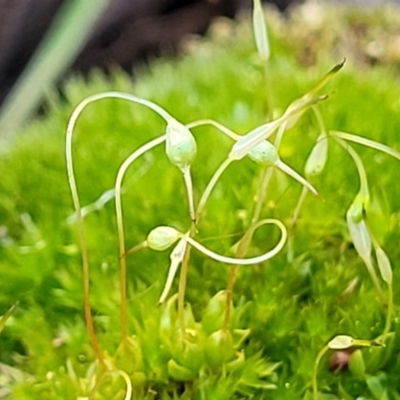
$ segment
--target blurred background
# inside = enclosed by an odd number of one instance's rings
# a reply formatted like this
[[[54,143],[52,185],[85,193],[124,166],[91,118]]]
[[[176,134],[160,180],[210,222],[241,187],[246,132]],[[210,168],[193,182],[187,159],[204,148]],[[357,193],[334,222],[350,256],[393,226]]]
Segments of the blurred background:
[[[84,0],[0,0],[0,138],[10,138],[32,114],[36,112],[46,90],[62,80],[66,73],[71,71],[86,74],[96,66],[106,72],[117,65],[130,73],[135,65],[146,62],[151,58],[163,55],[176,54],[179,50],[179,43],[181,38],[188,35],[203,35],[214,18],[221,16],[232,18],[241,10],[252,6],[252,0],[98,0],[91,2]],[[268,0],[283,12],[301,0]],[[368,4],[382,4],[385,0],[337,0],[366,6]]]

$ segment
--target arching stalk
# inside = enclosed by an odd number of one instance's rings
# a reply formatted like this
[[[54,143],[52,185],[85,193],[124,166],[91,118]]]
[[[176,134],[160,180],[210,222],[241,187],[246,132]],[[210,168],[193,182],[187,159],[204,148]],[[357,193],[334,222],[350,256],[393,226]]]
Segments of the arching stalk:
[[[122,210],[122,201],[121,197],[122,183],[123,178],[129,166],[139,157],[151,149],[164,142],[167,135],[163,135],[155,139],[154,139],[141,147],[129,156],[123,163],[118,171],[115,186],[115,202],[117,226],[119,249],[120,277],[121,307],[121,336],[123,343],[127,342],[128,335],[127,330],[127,277],[126,254],[124,228]]]
[[[316,359],[314,363],[312,377],[313,400],[318,400],[318,386],[317,381],[318,369],[320,362],[322,358],[329,349],[329,345],[325,345],[319,352]]]
[[[190,245],[210,258],[223,263],[230,264],[234,263],[240,265],[252,265],[264,262],[272,258],[281,251],[286,241],[287,237],[287,231],[284,225],[281,221],[274,219],[265,219],[260,221],[255,225],[253,229],[255,230],[263,225],[270,224],[276,225],[280,229],[281,233],[281,237],[277,245],[271,250],[259,256],[248,258],[240,259],[232,257],[223,256],[212,251],[207,248],[199,243],[189,236],[186,236],[186,240]]]
[[[74,206],[76,212],[76,216],[80,246],[81,250],[84,299],[84,309],[86,324],[92,347],[96,357],[104,368],[104,360],[100,346],[95,332],[92,314],[90,304],[90,277],[88,253],[86,238],[86,234],[82,212],[76,182],[73,163],[72,148],[73,131],[78,118],[86,106],[101,99],[112,98],[116,98],[126,100],[146,106],[154,111],[167,121],[172,117],[158,105],[149,101],[127,93],[117,92],[106,92],[90,96],[82,101],[75,109],[69,120],[66,133],[66,146],[65,151],[68,179]]]
[[[220,178],[223,172],[225,171],[232,161],[233,160],[227,159],[219,166],[219,167],[214,174],[208,184],[200,199],[196,212],[197,216],[197,219],[199,219],[202,212],[206,204],[213,189]]]

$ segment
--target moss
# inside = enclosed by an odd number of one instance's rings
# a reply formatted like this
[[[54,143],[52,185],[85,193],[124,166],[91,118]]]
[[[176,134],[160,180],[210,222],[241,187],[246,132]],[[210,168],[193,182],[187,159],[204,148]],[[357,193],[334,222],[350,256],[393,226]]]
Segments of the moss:
[[[297,37],[299,10],[286,22],[269,15],[273,56],[268,66],[268,87],[263,77],[263,68],[256,59],[247,22],[235,28],[224,20],[214,27],[209,38],[191,44],[185,57],[155,61],[131,78],[116,69],[111,80],[96,72],[87,80],[74,76],[65,87],[66,103],[51,100],[49,114],[42,120],[34,121],[1,158],[0,205],[0,313],[20,299],[20,306],[2,335],[1,359],[25,374],[21,382],[13,383],[14,398],[71,399],[88,393],[93,356],[83,322],[80,257],[75,225],[66,221],[73,212],[67,181],[64,157],[65,128],[73,107],[87,95],[111,89],[131,92],[160,104],[179,120],[186,123],[201,118],[213,118],[242,134],[282,111],[294,99],[309,90],[333,62],[348,57],[347,65],[328,86],[329,97],[320,107],[327,129],[342,130],[377,140],[399,149],[398,78],[391,62],[378,59],[374,66],[351,59],[356,50],[338,50],[337,46],[322,49],[310,26],[306,44]],[[321,197],[306,199],[294,236],[294,260],[288,260],[286,250],[263,266],[241,268],[233,297],[238,328],[251,329],[251,335],[243,344],[248,364],[233,375],[207,369],[192,382],[184,384],[167,380],[166,360],[158,334],[161,312],[157,302],[166,278],[168,255],[144,250],[128,261],[129,332],[137,336],[141,356],[130,361],[133,375],[138,365],[147,372],[147,385],[134,389],[136,398],[249,398],[252,394],[261,399],[302,398],[311,384],[311,372],[318,351],[336,334],[343,333],[362,338],[374,338],[384,330],[386,308],[379,302],[364,266],[351,246],[344,216],[358,190],[358,174],[348,154],[332,141],[325,173],[311,180]],[[160,117],[142,107],[117,100],[104,100],[89,106],[79,119],[74,146],[78,186],[83,206],[94,202],[106,190],[113,187],[118,165],[138,146],[162,133],[165,127]],[[139,161],[128,171],[123,198],[127,245],[138,244],[156,225],[171,225],[183,230],[188,228],[186,197],[180,172],[169,164],[160,147]],[[119,345],[119,285],[117,243],[113,201],[86,217],[91,270],[91,301],[101,345],[112,355]],[[245,229],[254,205],[254,195],[260,183],[260,169],[248,159],[230,167],[216,187],[199,227],[199,240],[220,253],[228,253]],[[371,225],[394,264],[395,304],[399,304],[398,281],[399,202],[398,162],[368,149],[354,145],[365,163],[374,204]],[[362,349],[367,373],[380,381],[364,381],[346,371],[331,373],[324,358],[319,373],[319,387],[339,398],[371,397],[381,390],[399,397],[397,354],[400,346],[397,319],[393,320],[394,337],[386,348]],[[211,297],[226,286],[228,267],[193,253],[186,297],[198,322]],[[197,199],[213,172],[229,152],[231,141],[220,136],[214,128],[193,128],[200,152],[192,168]],[[280,151],[282,159],[300,172],[319,132],[313,115],[309,113],[285,135]],[[271,182],[262,216],[273,216],[289,222],[301,190],[300,185],[277,173]],[[339,11],[332,36],[356,30],[355,15]],[[268,229],[256,235],[250,251],[259,255],[272,233]],[[390,15],[380,14],[376,19],[370,16],[366,28],[370,35],[383,28]],[[116,378],[101,398],[121,398],[122,379]],[[258,368],[265,373],[266,379],[258,381],[250,374]],[[317,60],[304,62],[304,53],[309,47]],[[281,363],[276,370],[269,371],[264,359]],[[273,106],[266,101],[270,90]],[[317,32],[328,34],[322,27]]]

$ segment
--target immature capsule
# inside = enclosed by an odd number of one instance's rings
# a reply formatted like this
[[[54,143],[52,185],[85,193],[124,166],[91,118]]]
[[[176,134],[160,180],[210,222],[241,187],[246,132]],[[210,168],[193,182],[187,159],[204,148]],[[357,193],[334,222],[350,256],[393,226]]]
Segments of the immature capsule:
[[[355,339],[353,337],[346,335],[338,335],[332,339],[328,344],[328,348],[334,350],[343,350],[348,349],[352,347],[361,347],[380,346],[379,342],[373,340]]]
[[[147,239],[147,243],[148,247],[154,250],[158,251],[162,251],[167,249],[180,238],[180,233],[176,229],[166,226],[159,226],[152,230],[148,235]]]
[[[255,146],[249,151],[248,156],[254,161],[259,164],[266,166],[276,166],[279,162],[279,156],[276,147],[268,141],[265,140]]]
[[[312,150],[307,160],[305,168],[305,172],[306,176],[312,176],[320,174],[324,168],[327,160],[328,150],[328,140],[326,136],[320,136],[317,141]]]
[[[311,184],[295,171],[287,165],[280,160],[276,147],[273,144],[266,140],[263,141],[255,146],[249,151],[248,155],[251,159],[257,163],[266,167],[270,167],[271,166],[276,167],[290,176],[295,179],[304,186],[308,188],[314,195],[318,195],[317,191]]]
[[[375,250],[376,254],[378,267],[380,271],[382,279],[388,284],[391,284],[392,282],[393,277],[391,265],[390,261],[388,257],[381,247],[377,247]]]
[[[358,216],[362,215],[362,211],[356,207],[351,206],[346,215],[347,224],[352,241],[355,248],[357,252],[364,260],[370,258],[371,250],[371,238],[364,220],[361,216],[361,220]]]
[[[348,349],[354,345],[354,339],[351,337],[347,335],[339,335],[334,338],[328,343],[328,347],[331,349],[338,350]]]
[[[253,26],[255,39],[258,52],[262,60],[267,60],[270,56],[270,49],[268,37],[264,15],[262,6],[260,0],[254,0],[253,15]]]
[[[182,169],[191,165],[196,157],[197,151],[197,144],[192,134],[188,128],[176,120],[172,118],[168,121],[166,132],[166,153],[171,163]]]

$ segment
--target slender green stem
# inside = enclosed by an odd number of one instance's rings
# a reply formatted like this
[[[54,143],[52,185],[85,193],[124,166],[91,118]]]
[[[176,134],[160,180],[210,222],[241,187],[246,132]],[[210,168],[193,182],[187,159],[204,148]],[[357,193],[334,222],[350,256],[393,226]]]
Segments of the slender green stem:
[[[281,251],[286,241],[287,237],[287,231],[284,225],[281,221],[274,219],[265,219],[260,221],[254,225],[254,230],[265,224],[271,224],[275,225],[280,229],[281,233],[281,237],[279,241],[273,249],[259,256],[248,258],[242,259],[223,256],[212,251],[202,245],[189,236],[185,237],[188,243],[199,251],[211,258],[222,263],[230,264],[247,265],[251,265],[261,263],[273,257]]]
[[[275,148],[278,150],[279,150],[284,134],[286,130],[287,122],[285,122],[281,125],[280,125],[274,141]]]
[[[320,135],[322,135],[326,137],[327,135],[325,124],[322,117],[321,113],[318,107],[318,106],[315,105],[311,107],[312,111],[313,111],[317,121],[318,126],[320,131]]]
[[[349,141],[369,147],[383,152],[399,160],[400,160],[400,153],[397,151],[381,143],[377,142],[355,135],[343,132],[335,131],[331,131],[330,134],[331,136]]]
[[[312,378],[313,398],[313,400],[318,400],[318,390],[317,379],[318,369],[320,362],[322,358],[329,349],[329,345],[325,345],[320,351],[318,354],[316,359],[314,363]]]
[[[190,243],[187,243],[184,256],[182,263],[180,274],[179,282],[178,295],[178,315],[179,325],[182,337],[185,337],[186,328],[185,327],[185,305],[184,303],[189,266],[191,247]],[[196,232],[196,226],[193,220],[192,222],[189,234],[191,236],[195,236]]]
[[[166,140],[166,135],[163,135],[145,144],[129,156],[123,163],[118,171],[115,186],[115,201],[119,250],[120,274],[121,307],[121,337],[123,342],[126,343],[128,337],[127,328],[127,278],[126,254],[122,205],[122,200],[121,195],[123,178],[128,168],[135,160],[148,151]]]
[[[182,169],[184,180],[185,185],[188,199],[189,211],[190,217],[192,221],[196,222],[197,217],[196,216],[194,201],[193,185],[192,180],[191,174],[191,170],[189,166],[188,166],[183,169]]]
[[[231,310],[232,306],[233,290],[239,270],[240,266],[237,264],[233,264],[230,269],[227,286],[226,293],[226,305],[224,318],[223,329],[224,331],[228,331],[229,329]],[[254,230],[256,226],[256,222],[253,222],[239,242],[237,249],[235,253],[235,258],[243,258],[247,252],[249,245],[251,241]],[[265,179],[266,174],[264,174]]]
[[[293,230],[295,227],[299,218],[300,213],[306,197],[308,189],[307,188],[303,186],[303,188],[297,204],[295,210],[294,210],[292,219],[290,225],[290,230]]]
[[[372,263],[371,258],[367,257],[362,257],[363,260],[366,266],[372,281],[375,287],[379,297],[383,303],[387,302],[381,286],[374,267]]]
[[[239,242],[235,256],[237,258],[243,258],[247,252],[248,248],[250,245],[255,225],[260,218],[262,207],[265,201],[268,186],[272,177],[273,172],[272,168],[267,167],[262,170],[261,176],[262,175],[261,183],[258,191],[256,204],[253,212],[253,216],[250,225]],[[226,291],[227,295],[223,329],[226,331],[229,329],[229,324],[232,304],[233,290],[240,266],[236,265],[232,265],[230,269]],[[278,150],[286,127],[286,122],[279,127],[275,142],[275,146]],[[264,72],[266,81],[267,81],[267,65],[266,63]],[[270,99],[272,102],[272,95]],[[271,104],[273,103],[267,102]]]
[[[250,225],[243,236],[240,240],[235,255],[236,258],[243,258],[247,251],[251,241],[254,228],[252,229],[260,217],[261,211],[266,195],[268,185],[272,176],[272,168],[265,167],[262,171],[262,178],[258,193],[255,207]],[[229,326],[232,304],[233,290],[240,267],[236,264],[231,266],[229,273],[226,291],[226,304],[223,328],[226,332],[229,328]]]
[[[361,160],[361,159],[351,146],[341,139],[334,136],[335,140],[345,149],[346,149],[352,158],[355,163],[359,175],[360,181],[360,189],[359,193],[363,202],[369,200],[369,196],[368,183],[366,174],[365,169]]]
[[[227,159],[220,165],[220,166],[214,174],[208,184],[200,199],[196,212],[197,216],[197,219],[199,219],[201,214],[212,191],[222,174],[225,171],[232,161],[233,160]]]
[[[279,161],[278,165],[277,163],[277,168],[284,172],[300,183],[310,191],[316,196],[318,196],[318,193],[316,189],[304,178],[294,170],[290,167],[281,161]]]
[[[242,137],[225,126],[211,119],[202,119],[190,123],[185,126],[189,129],[200,126],[207,125],[211,125],[213,126],[229,137],[234,140],[237,140]]]
[[[388,303],[387,310],[385,327],[382,336],[384,340],[388,335],[390,331],[392,318],[393,312],[393,285],[391,281],[388,285]]]
[[[106,92],[91,96],[83,100],[75,109],[69,120],[66,133],[66,147],[65,151],[67,168],[68,179],[69,183],[76,215],[81,250],[83,277],[84,303],[84,308],[86,324],[92,347],[97,358],[102,366],[104,366],[104,360],[100,346],[95,332],[90,304],[90,276],[88,252],[86,241],[86,235],[83,217],[76,182],[73,164],[72,149],[73,132],[78,118],[86,106],[93,102],[107,98],[117,98],[129,101],[146,106],[157,113],[168,122],[171,117],[168,113],[159,106],[149,101],[127,93],[113,92]],[[124,257],[119,258],[124,261]]]
[[[299,198],[290,223],[289,230],[288,239],[288,243],[287,250],[288,248],[287,258],[289,262],[292,262],[294,258],[294,233],[299,216],[305,200],[308,192],[307,188],[303,186],[301,194]]]
[[[68,178],[77,220],[79,239],[81,251],[82,265],[82,272],[84,300],[84,310],[86,325],[93,350],[101,365],[104,366],[104,358],[95,332],[90,303],[90,276],[88,254],[85,229],[80,202],[74,172],[72,152],[72,138],[74,125],[79,114],[82,110],[84,106],[78,106],[79,110],[75,110],[69,122],[66,137],[66,161]]]
[[[240,258],[234,258],[222,256],[216,253],[211,251],[200,244],[193,239],[196,231],[195,223],[192,223],[190,232],[182,235],[188,243],[181,269],[178,298],[178,314],[180,329],[183,335],[185,332],[184,307],[184,297],[186,286],[189,259],[191,245],[204,254],[213,259],[220,262],[230,264],[234,264],[238,267],[240,265],[251,265],[263,262],[275,256],[283,247],[287,238],[287,232],[285,226],[279,220],[269,219],[265,219],[253,224],[248,236],[251,238],[253,231],[266,224],[273,224],[279,227],[281,233],[281,237],[277,245],[271,250],[260,256],[246,259]],[[229,311],[225,315],[224,329],[227,329],[229,322]],[[235,278],[234,273],[231,272],[231,276],[232,288]],[[243,250],[247,248],[247,243],[243,240]]]
[[[199,222],[200,216],[212,191],[221,175],[229,165],[231,161],[227,159],[220,166],[214,174],[203,193],[196,210],[194,214],[195,218],[192,223],[188,236],[188,242],[182,264],[180,273],[178,293],[178,316],[181,333],[185,334],[184,306],[184,302],[189,264],[191,247],[189,239],[195,237],[196,233],[196,226],[194,221]]]
[[[142,242],[132,247],[131,249],[127,250],[125,254],[124,255],[125,258],[134,253],[142,249],[147,247],[147,242],[145,241]]]
[[[268,186],[271,179],[272,178],[273,170],[273,169],[268,167],[262,170],[262,178],[261,182],[257,196],[257,199],[252,218],[251,223],[252,224],[256,223],[259,219],[261,214],[262,207],[265,201]],[[250,225],[249,228],[247,229],[250,229]]]
[[[129,101],[134,103],[143,105],[153,110],[158,114],[167,122],[172,118],[171,115],[162,108],[156,104],[150,101],[128,93],[120,92],[110,91],[96,94],[88,97],[81,102],[75,109],[72,115],[70,120],[70,124],[74,125],[78,117],[86,106],[91,103],[104,99],[109,98],[113,98],[125,100]]]

